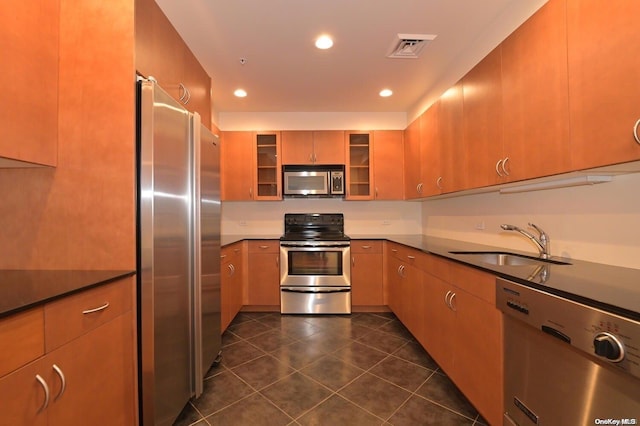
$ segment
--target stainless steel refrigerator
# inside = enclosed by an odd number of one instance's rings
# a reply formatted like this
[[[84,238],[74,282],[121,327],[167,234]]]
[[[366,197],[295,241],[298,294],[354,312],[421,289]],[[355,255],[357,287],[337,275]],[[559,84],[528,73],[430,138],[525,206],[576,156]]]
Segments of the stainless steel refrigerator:
[[[203,377],[220,354],[220,198],[219,145],[216,137],[201,123],[198,113],[192,114],[152,81],[140,80],[138,84],[138,183],[138,305],[139,327],[139,380],[141,425],[171,425],[191,397],[197,397],[202,393]]]

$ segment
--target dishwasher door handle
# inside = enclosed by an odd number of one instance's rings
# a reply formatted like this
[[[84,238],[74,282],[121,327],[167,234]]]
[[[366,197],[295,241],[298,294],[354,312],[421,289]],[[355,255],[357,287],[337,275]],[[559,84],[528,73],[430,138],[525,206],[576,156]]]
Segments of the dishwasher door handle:
[[[571,342],[571,338],[565,334],[553,328],[548,326],[543,325],[542,324],[541,329],[543,332],[563,341],[570,344]]]

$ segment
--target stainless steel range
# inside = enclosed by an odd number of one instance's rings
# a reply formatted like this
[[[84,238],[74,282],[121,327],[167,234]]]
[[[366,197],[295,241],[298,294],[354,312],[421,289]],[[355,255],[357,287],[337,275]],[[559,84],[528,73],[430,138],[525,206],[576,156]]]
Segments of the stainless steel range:
[[[284,233],[280,242],[280,267],[281,313],[286,314],[351,314],[351,306],[350,238],[344,234],[344,218],[342,214],[285,214]]]

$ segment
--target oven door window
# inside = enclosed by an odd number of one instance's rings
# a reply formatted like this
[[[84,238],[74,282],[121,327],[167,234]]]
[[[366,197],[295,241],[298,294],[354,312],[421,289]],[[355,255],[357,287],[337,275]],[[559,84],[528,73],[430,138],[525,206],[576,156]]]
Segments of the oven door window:
[[[331,251],[332,250],[312,251],[294,251],[292,250],[288,252],[288,275],[304,275],[340,276],[343,275],[343,252],[339,250]]]

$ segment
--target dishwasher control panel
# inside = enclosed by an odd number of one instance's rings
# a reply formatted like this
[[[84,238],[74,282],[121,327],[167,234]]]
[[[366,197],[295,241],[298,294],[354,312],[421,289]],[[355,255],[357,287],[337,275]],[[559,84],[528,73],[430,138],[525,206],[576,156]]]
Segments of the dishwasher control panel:
[[[496,296],[496,305],[504,314],[524,322],[544,333],[562,341],[617,369],[622,370],[640,379],[640,322],[623,317],[555,295],[497,277]]]

